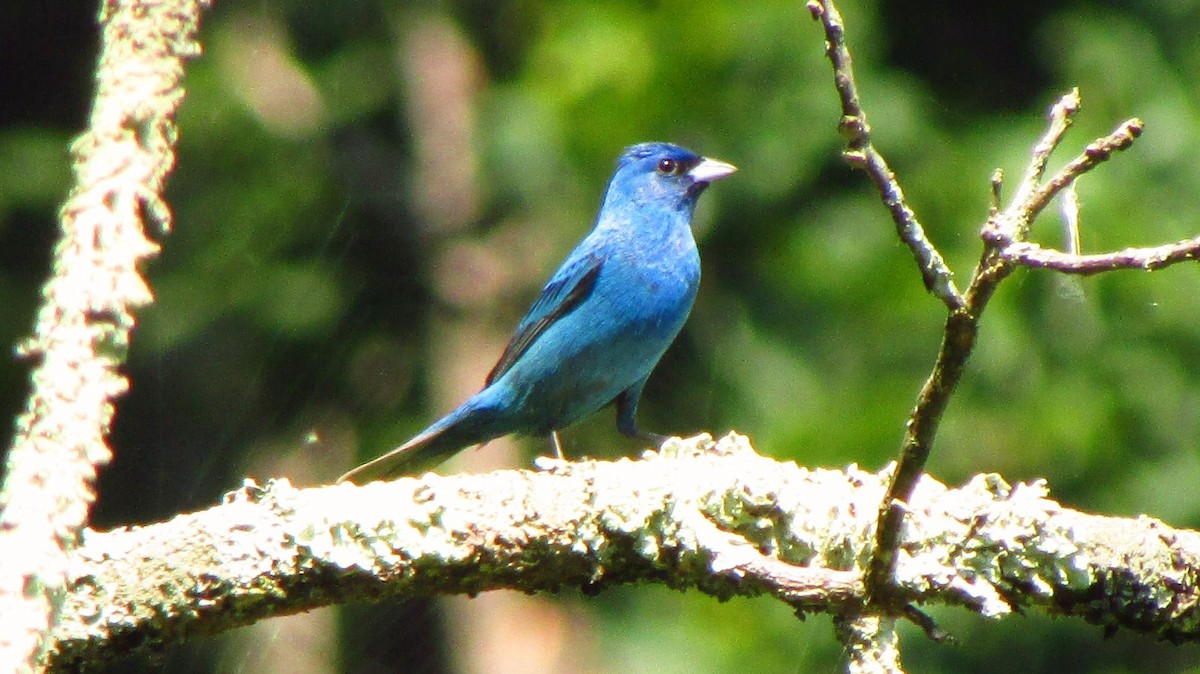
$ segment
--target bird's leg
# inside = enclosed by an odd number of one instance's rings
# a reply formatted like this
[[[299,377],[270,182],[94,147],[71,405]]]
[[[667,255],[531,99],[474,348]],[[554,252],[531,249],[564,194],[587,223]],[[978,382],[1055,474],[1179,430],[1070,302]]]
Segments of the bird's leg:
[[[617,425],[619,432],[628,437],[652,444],[657,448],[670,436],[665,436],[638,429],[636,422],[636,410],[645,380],[618,395],[616,399]]]
[[[550,437],[556,456],[560,460],[566,460],[566,458],[562,448],[561,440],[556,430],[550,432]]]

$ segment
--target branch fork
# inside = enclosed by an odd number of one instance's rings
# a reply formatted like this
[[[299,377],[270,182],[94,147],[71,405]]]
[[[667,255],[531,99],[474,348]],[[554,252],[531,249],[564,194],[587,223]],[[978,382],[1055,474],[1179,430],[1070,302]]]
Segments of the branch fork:
[[[820,22],[826,35],[826,53],[834,72],[834,82],[843,108],[839,128],[848,141],[843,155],[851,166],[867,172],[892,216],[899,239],[909,247],[927,289],[948,308],[941,346],[930,375],[920,391],[905,430],[900,457],[880,506],[874,548],[866,575],[867,600],[881,616],[907,616],[921,625],[923,620],[911,614],[911,597],[896,581],[906,539],[906,511],[923,472],[942,417],[974,347],[980,319],[998,285],[1018,267],[1040,268],[1081,275],[1124,269],[1156,270],[1180,262],[1200,259],[1200,237],[1149,248],[1129,248],[1111,253],[1084,255],[1078,251],[1078,203],[1073,189],[1079,178],[1133,143],[1143,131],[1144,123],[1135,118],[1124,121],[1111,133],[1095,140],[1044,183],[1048,161],[1071,126],[1082,104],[1078,89],[1068,92],[1051,107],[1046,131],[1031,150],[1031,158],[1007,208],[1000,207],[1004,175],[998,170],[992,176],[992,207],[981,230],[982,254],[964,292],[957,289],[952,272],[905,200],[897,179],[870,140],[870,126],[860,103],[842,19],[832,0],[810,0],[806,5],[814,19]],[[1031,225],[1052,200],[1061,195],[1070,232],[1067,252],[1042,247],[1028,240]],[[856,669],[853,645],[862,631],[841,630],[851,654],[851,670]],[[898,665],[876,662],[863,670],[898,671]],[[936,633],[931,624],[922,625],[929,635]],[[859,624],[853,618],[842,625]]]

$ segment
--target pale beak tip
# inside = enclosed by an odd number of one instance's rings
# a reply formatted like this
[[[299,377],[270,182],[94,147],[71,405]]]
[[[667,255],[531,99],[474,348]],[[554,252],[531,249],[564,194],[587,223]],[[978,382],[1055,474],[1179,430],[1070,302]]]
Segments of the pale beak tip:
[[[729,176],[737,171],[737,167],[728,163],[706,157],[688,173],[696,182],[711,182]]]

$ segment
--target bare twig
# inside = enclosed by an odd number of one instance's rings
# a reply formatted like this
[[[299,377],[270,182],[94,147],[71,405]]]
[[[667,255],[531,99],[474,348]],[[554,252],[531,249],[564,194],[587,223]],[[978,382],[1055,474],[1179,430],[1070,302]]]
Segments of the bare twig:
[[[979,319],[999,283],[1019,265],[1053,267],[1076,273],[1091,273],[1117,267],[1156,268],[1175,261],[1196,258],[1197,246],[1191,241],[1143,251],[1125,251],[1105,256],[1069,256],[1025,243],[1031,224],[1052,199],[1117,150],[1128,148],[1143,129],[1138,119],[1127,120],[1112,133],[1091,143],[1082,154],[1043,183],[1049,158],[1064,137],[1081,105],[1078,90],[1072,90],[1051,108],[1047,130],[1032,149],[1030,161],[1007,209],[1001,207],[1002,172],[997,171],[992,178],[992,204],[987,221],[981,232],[985,248],[965,293],[958,293],[937,249],[928,241],[883,158],[871,145],[866,117],[860,105],[840,15],[830,0],[809,0],[808,9],[822,23],[826,36],[827,55],[833,65],[835,85],[842,103],[841,129],[848,139],[847,159],[867,172],[876,183],[896,223],[899,237],[910,247],[918,261],[927,286],[949,309],[940,350],[929,378],[923,386],[909,420],[887,495],[881,504],[876,543],[867,578],[867,589],[872,602],[903,613],[902,601],[891,584],[899,555],[900,533],[906,507],[926,463],[942,417],[976,342]]]
[[[1110,135],[1095,140],[1086,147],[1084,151],[1065,166],[1046,183],[1014,199],[1009,216],[1018,228],[1008,240],[1013,241],[1025,241],[1029,226],[1055,196],[1085,173],[1091,170],[1110,157],[1112,153],[1129,148],[1142,132],[1144,124],[1141,120],[1134,118],[1121,123]],[[1078,106],[1077,92],[1074,105]]]
[[[909,247],[918,265],[926,288],[945,304],[952,311],[962,308],[964,300],[954,281],[952,272],[935,246],[928,239],[922,226],[905,199],[900,185],[883,157],[873,146],[870,139],[870,129],[865,113],[860,104],[849,51],[846,44],[842,19],[832,0],[811,0],[807,6],[813,17],[822,23],[826,36],[826,51],[834,70],[835,84],[841,100],[842,116],[840,127],[847,140],[848,148],[844,155],[851,165],[864,170],[876,184],[882,200],[891,213],[900,239]]]
[[[1045,183],[1041,183],[1049,156],[1061,141],[1080,105],[1078,90],[1073,90],[1061,98],[1050,110],[1048,130],[1035,146],[1021,183],[1008,207],[1002,211],[993,206],[981,233],[985,249],[967,288],[964,306],[950,313],[947,319],[939,352],[930,376],[922,388],[906,429],[900,456],[888,494],[881,506],[876,551],[868,574],[867,591],[878,600],[886,600],[895,563],[905,511],[904,507],[924,469],[943,414],[975,345],[979,320],[998,284],[1016,268],[1015,260],[1004,252],[1025,240],[1031,223],[1058,193],[1118,150],[1128,148],[1141,132],[1142,123],[1135,119],[1127,120],[1112,133],[1091,143],[1082,153]],[[992,179],[993,200],[999,200],[1001,176],[997,172]]]
[[[895,567],[900,525],[904,515],[903,505],[921,475],[942,415],[973,346],[977,325],[969,304],[973,297],[981,308],[990,294],[987,288],[972,288],[971,295],[963,296],[954,284],[951,271],[934,245],[929,241],[911,209],[904,200],[901,188],[881,155],[871,144],[866,116],[860,105],[842,19],[832,0],[810,0],[807,6],[813,17],[821,22],[826,36],[826,52],[834,70],[834,80],[842,105],[841,129],[848,137],[847,160],[864,169],[876,184],[893,217],[899,237],[907,244],[917,260],[927,288],[943,301],[950,312],[941,349],[930,377],[923,386],[907,427],[900,458],[893,475],[888,495],[881,504],[876,549],[868,576],[867,589],[874,601],[882,602]],[[999,175],[993,177],[994,198],[999,201]],[[1027,174],[1041,175],[1041,169],[1032,165]]]
[[[1022,204],[1027,202],[1031,194],[1037,190],[1045,173],[1046,166],[1051,155],[1069,129],[1081,105],[1079,90],[1075,88],[1062,97],[1052,106],[1048,116],[1049,122],[1047,129],[1031,151],[1031,160],[1012,199],[1012,204]],[[1011,232],[1012,238],[1022,238],[1022,232]]]
[[[111,419],[113,399],[126,389],[127,381],[117,373],[134,323],[133,310],[152,301],[150,292],[137,271],[138,263],[157,252],[157,246],[144,233],[145,218],[163,229],[169,226],[169,212],[161,197],[162,184],[173,165],[176,133],[173,117],[182,99],[182,62],[198,52],[195,36],[204,0],[111,0],[102,8],[103,41],[96,73],[97,89],[87,132],[73,144],[75,185],[61,213],[61,236],[55,248],[52,276],[45,285],[33,335],[20,349],[35,360],[31,391],[8,456],[0,500],[0,597],[0,611],[6,626],[0,633],[0,672],[31,671],[50,629],[56,623],[65,591],[67,557],[87,519],[97,470],[111,458],[104,439]]]
[[[1072,229],[1076,232],[1065,251],[1044,248],[1019,236],[1014,238],[1006,235],[1006,227],[997,223],[1003,218],[992,218],[984,232],[985,238],[1000,247],[998,253],[1006,264],[1037,268],[1051,269],[1068,274],[1087,275],[1126,269],[1153,271],[1178,263],[1200,259],[1200,236],[1164,245],[1141,248],[1129,248],[1109,253],[1084,255],[1078,252],[1077,226]],[[1007,214],[1010,221],[1028,222],[1037,216],[1055,196],[1071,190],[1078,178],[1110,157],[1113,152],[1128,148],[1141,133],[1144,125],[1139,119],[1134,118],[1124,122],[1107,136],[1097,139],[1046,183],[1030,190],[1026,201],[1012,205]],[[1077,205],[1070,205],[1068,216],[1077,218]]]
[[[1069,274],[1088,275],[1117,270],[1133,270],[1154,271],[1181,262],[1200,260],[1200,236],[1166,245],[1146,248],[1129,248],[1110,253],[1085,255],[1068,253],[1044,248],[1030,242],[1017,242],[1006,247],[1001,253],[1012,263],[1027,267],[1051,269]]]
[[[909,621],[922,629],[928,639],[937,643],[950,644],[954,644],[955,640],[952,635],[940,628],[931,616],[921,611],[911,604],[906,606],[902,614]]]

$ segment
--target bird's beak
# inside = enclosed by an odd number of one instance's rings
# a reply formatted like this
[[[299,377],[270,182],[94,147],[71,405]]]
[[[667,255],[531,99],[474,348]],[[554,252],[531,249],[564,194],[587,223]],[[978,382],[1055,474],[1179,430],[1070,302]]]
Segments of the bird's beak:
[[[691,169],[688,174],[695,182],[704,183],[708,183],[728,176],[736,172],[737,168],[730,164],[717,160],[709,158],[703,158],[701,162]]]

